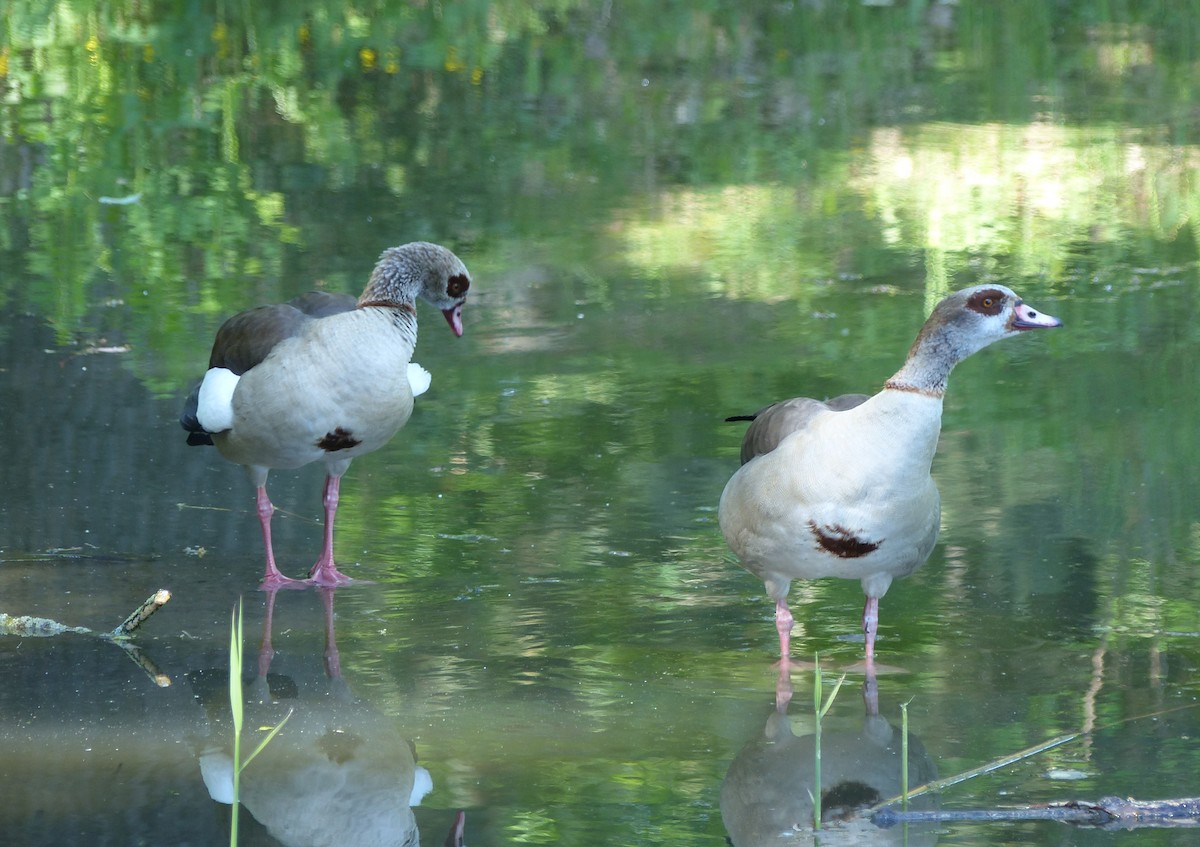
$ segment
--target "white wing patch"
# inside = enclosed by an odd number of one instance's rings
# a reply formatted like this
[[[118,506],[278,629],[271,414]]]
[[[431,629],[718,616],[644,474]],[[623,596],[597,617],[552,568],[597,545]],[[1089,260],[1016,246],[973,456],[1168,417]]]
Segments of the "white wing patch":
[[[419,806],[421,801],[433,788],[433,780],[427,769],[419,765],[415,768],[414,777],[414,782],[410,797],[410,806]]]
[[[426,392],[430,386],[432,378],[430,372],[417,363],[411,361],[408,365],[407,375],[410,383],[412,394],[415,397],[420,395]]]
[[[206,432],[214,433],[226,431],[232,428],[233,422],[232,396],[240,377],[226,368],[213,368],[207,371],[201,385],[198,398],[197,419]]]

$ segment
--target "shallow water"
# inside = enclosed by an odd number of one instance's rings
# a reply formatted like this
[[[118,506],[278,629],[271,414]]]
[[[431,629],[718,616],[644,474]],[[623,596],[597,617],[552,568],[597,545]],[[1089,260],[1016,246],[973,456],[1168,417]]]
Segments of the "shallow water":
[[[722,420],[786,397],[874,390],[896,369],[928,310],[946,291],[984,279],[1006,283],[1066,327],[1000,343],[961,364],[952,377],[934,471],[943,499],[943,534],[929,562],[882,599],[877,715],[861,695],[858,584],[831,580],[792,586],[796,657],[820,655],[826,692],[851,669],[824,723],[824,776],[855,772],[878,792],[897,791],[899,707],[908,703],[912,774],[952,776],[1065,734],[1079,737],[940,792],[943,810],[1118,796],[1195,796],[1200,600],[1195,421],[1200,418],[1194,119],[1184,83],[1194,73],[1193,4],[1110,5],[1105,13],[967,3],[773,10],[510,6],[388,7],[369,20],[320,2],[243,21],[220,7],[103,9],[67,2],[48,19],[22,7],[5,11],[0,112],[0,419],[9,449],[0,492],[0,611],[107,630],[159,586],[174,596],[135,636],[139,656],[85,635],[0,639],[0,841],[17,844],[212,844],[227,838],[227,655],[231,608],[245,602],[249,739],[293,710],[288,724],[244,774],[241,844],[269,844],[372,843],[371,827],[440,844],[458,809],[467,810],[467,844],[809,843],[813,673],[797,672],[787,726],[774,714],[776,637],[763,585],[738,567],[716,527],[716,503],[737,459],[742,427]],[[384,449],[356,461],[344,481],[336,547],[341,568],[364,582],[334,592],[258,592],[262,555],[250,484],[212,451],[187,448],[175,419],[223,316],[317,286],[356,293],[381,248],[423,237],[451,245],[475,275],[462,340],[423,306],[417,358],[434,376],[409,425]],[[273,473],[276,551],[285,573],[303,574],[319,554],[321,471]],[[1111,844],[1123,836],[1044,823],[956,823],[909,830],[909,844]],[[901,844],[905,832],[829,828],[821,843]],[[783,839],[750,826],[754,799],[800,826]],[[1139,844],[1190,844],[1190,832],[1140,831]],[[419,766],[434,787],[409,813]],[[270,606],[272,655],[260,648]]]

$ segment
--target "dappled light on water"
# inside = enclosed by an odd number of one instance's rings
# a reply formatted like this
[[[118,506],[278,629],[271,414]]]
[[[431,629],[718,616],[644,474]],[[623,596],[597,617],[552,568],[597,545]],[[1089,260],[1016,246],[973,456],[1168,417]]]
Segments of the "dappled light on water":
[[[226,667],[230,607],[244,598],[252,686],[267,607],[254,496],[239,468],[187,449],[176,420],[224,316],[314,290],[357,294],[384,247],[423,238],[450,246],[472,270],[471,299],[458,340],[422,305],[415,358],[433,375],[403,434],[349,469],[338,515],[337,561],[364,583],[339,589],[329,613],[314,590],[277,596],[266,694],[247,706],[254,735],[296,704],[294,735],[247,776],[243,844],[281,844],[298,773],[388,778],[389,810],[437,845],[465,809],[467,844],[755,844],[753,797],[808,798],[812,671],[796,671],[786,722],[779,717],[778,637],[763,583],[740,568],[717,527],[717,500],[737,465],[744,417],[783,397],[874,393],[900,365],[931,308],[948,290],[999,282],[1064,321],[1064,329],[982,351],[953,372],[932,472],[941,493],[942,534],[926,565],[888,589],[878,637],[876,705],[863,705],[862,587],[854,580],[821,579],[792,586],[794,657],[848,678],[826,716],[826,753],[882,750],[891,769],[902,704],[908,704],[911,768],[958,775],[1062,736],[1083,735],[942,791],[939,808],[985,808],[1107,796],[1177,797],[1200,770],[1200,611],[1200,441],[1200,275],[1195,2],[1078,4],[946,2],[734,4],[426,3],[178,4],[8,4],[0,18],[0,416],[8,452],[0,495],[0,612],[104,630],[159,586],[173,597],[134,637],[139,653],[173,685],[163,687],[124,651],[80,633],[0,640],[0,842],[72,844],[225,840],[230,807],[208,793],[197,756],[228,743],[225,690],[188,675]],[[272,471],[275,552],[285,573],[303,573],[322,537],[321,468]],[[1061,824],[945,823],[938,844],[1062,843]],[[415,808],[409,802],[421,767],[434,786]],[[1139,844],[1176,845],[1173,833],[1141,832]],[[726,820],[722,783],[746,802]]]

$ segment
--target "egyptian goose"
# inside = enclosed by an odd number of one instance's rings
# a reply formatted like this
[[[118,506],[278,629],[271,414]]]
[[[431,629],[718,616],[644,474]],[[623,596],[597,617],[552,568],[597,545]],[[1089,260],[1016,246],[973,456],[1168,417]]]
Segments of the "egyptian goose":
[[[867,665],[872,664],[878,619],[878,603],[894,579],[909,575],[929,557],[940,529],[940,497],[930,471],[939,436],[943,397],[951,370],[960,361],[997,340],[1029,330],[1061,326],[1059,319],[1036,312],[1007,287],[991,284],[961,290],[941,300],[918,334],[903,366],[875,396],[847,395],[826,402],[800,397],[771,405],[753,415],[728,420],[753,420],[742,441],[741,466],[724,488],[719,507],[719,523],[724,537],[745,568],[763,579],[775,605],[782,664],[788,664],[793,618],[785,600],[792,580],[834,576],[860,580],[866,597],[862,620]]]
[[[333,531],[341,478],[354,458],[382,447],[409,420],[414,398],[429,386],[429,373],[410,361],[417,338],[416,298],[420,297],[442,310],[455,336],[462,336],[462,309],[471,281],[465,265],[450,251],[436,244],[418,242],[384,250],[360,298],[312,291],[285,303],[246,310],[228,319],[217,333],[204,379],[188,399],[180,420],[191,445],[214,445],[225,458],[245,466],[257,490],[257,508],[266,550],[265,589],[310,583],[332,587],[350,581],[334,566]],[[274,510],[265,489],[269,469],[294,469],[316,460],[326,463],[324,547],[306,582],[285,578],[276,567],[271,540],[271,518]]]

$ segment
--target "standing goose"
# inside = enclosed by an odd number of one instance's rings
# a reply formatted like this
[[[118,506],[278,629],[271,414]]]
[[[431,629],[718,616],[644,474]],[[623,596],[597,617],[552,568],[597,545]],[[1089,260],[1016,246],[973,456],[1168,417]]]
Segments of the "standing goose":
[[[417,340],[416,298],[420,297],[441,309],[456,337],[463,333],[461,314],[471,280],[466,267],[452,252],[436,244],[417,242],[384,250],[357,302],[350,296],[313,292],[284,303],[246,310],[228,319],[217,333],[204,379],[188,398],[180,420],[190,445],[215,445],[225,458],[245,466],[256,488],[257,509],[266,550],[265,589],[300,583],[283,576],[276,566],[271,541],[271,518],[274,510],[265,489],[269,469],[293,469],[318,460],[326,463],[324,549],[310,573],[308,582],[329,587],[350,581],[334,566],[333,530],[341,479],[352,459],[382,447],[410,418],[414,398],[429,386],[429,374],[410,360]]]
[[[788,665],[793,618],[785,600],[792,580],[834,576],[860,580],[866,597],[862,620],[867,664],[872,664],[878,620],[878,602],[894,579],[910,575],[930,555],[940,528],[940,495],[929,473],[939,437],[943,398],[950,372],[956,364],[994,341],[1029,330],[1061,326],[1061,320],[1034,311],[1007,287],[988,284],[957,291],[940,302],[917,335],[903,366],[875,396],[845,395],[826,402],[800,397],[771,405],[754,415],[728,420],[753,420],[742,441],[741,466],[722,491],[718,519],[724,537],[745,568],[761,578],[775,603],[782,664]]]

